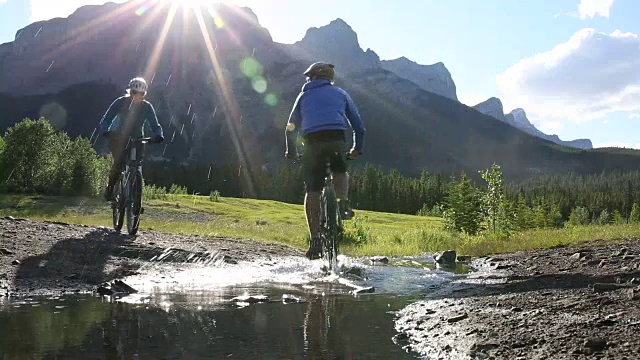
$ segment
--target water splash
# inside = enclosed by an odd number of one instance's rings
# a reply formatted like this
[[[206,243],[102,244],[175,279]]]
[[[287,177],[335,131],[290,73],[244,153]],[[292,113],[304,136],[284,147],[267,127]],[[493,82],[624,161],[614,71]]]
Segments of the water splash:
[[[300,288],[325,291],[329,287],[341,293],[352,293],[356,290],[372,287],[378,293],[409,295],[423,292],[455,279],[455,274],[448,272],[414,267],[369,265],[364,261],[342,255],[338,256],[338,272],[328,274],[325,260],[309,261],[296,257],[281,257],[251,262],[243,261],[229,263],[228,257],[224,252],[213,250],[196,253],[168,248],[143,267],[138,274],[124,280],[142,293],[157,291],[177,292],[211,291],[226,287],[250,286],[266,288],[272,286],[294,286]]]

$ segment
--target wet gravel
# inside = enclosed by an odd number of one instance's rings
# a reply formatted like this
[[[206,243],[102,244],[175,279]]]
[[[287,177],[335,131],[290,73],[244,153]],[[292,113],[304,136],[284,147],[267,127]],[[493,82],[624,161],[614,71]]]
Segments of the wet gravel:
[[[395,339],[398,344],[419,353],[422,357],[432,359],[640,359],[640,251],[640,241],[628,240],[620,244],[589,243],[576,248],[564,247],[541,251],[523,252],[475,260],[473,265],[481,271],[468,279],[441,291],[425,295],[426,299],[412,304],[399,313],[396,320],[396,328],[399,332]]]
[[[92,292],[101,283],[135,274],[147,262],[183,263],[205,263],[212,266],[234,266],[239,263],[281,256],[304,256],[299,250],[284,245],[264,243],[247,239],[230,239],[169,234],[152,231],[139,232],[137,237],[115,233],[112,229],[72,225],[54,222],[43,222],[7,217],[0,219],[0,296],[27,296],[60,293]]]

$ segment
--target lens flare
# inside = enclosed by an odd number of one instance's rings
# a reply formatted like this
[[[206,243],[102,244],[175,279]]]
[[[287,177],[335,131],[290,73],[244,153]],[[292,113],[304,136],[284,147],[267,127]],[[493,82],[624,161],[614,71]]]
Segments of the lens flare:
[[[273,93],[269,93],[265,96],[265,100],[264,100],[267,105],[274,107],[277,105],[278,101],[278,100],[277,96]]]
[[[245,57],[241,62],[241,70],[244,75],[251,78],[261,75],[263,70],[261,65],[256,59],[249,57]]]
[[[262,93],[266,92],[268,85],[267,87],[267,82],[264,78],[260,76],[255,76],[257,77],[252,78],[252,88],[257,92],[262,94]]]

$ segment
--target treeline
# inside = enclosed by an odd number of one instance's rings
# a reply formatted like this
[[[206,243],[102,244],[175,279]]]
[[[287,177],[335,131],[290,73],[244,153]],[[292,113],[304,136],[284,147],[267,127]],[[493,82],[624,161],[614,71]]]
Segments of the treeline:
[[[355,208],[366,210],[422,215],[443,216],[451,229],[472,233],[483,230],[508,231],[520,229],[564,226],[568,224],[626,222],[634,220],[634,205],[640,204],[640,171],[581,175],[573,174],[541,176],[517,183],[510,183],[503,179],[501,166],[496,165],[481,172],[480,181],[474,181],[466,174],[448,178],[424,170],[419,177],[407,177],[396,171],[384,171],[375,165],[365,164],[350,171],[350,198]],[[26,119],[8,130],[0,142],[0,191],[69,195],[94,195],[100,193],[104,187],[111,159],[98,156],[87,138],[78,137],[72,141],[65,132],[56,132],[46,120]],[[282,160],[257,171],[231,160],[222,164],[189,164],[148,160],[144,165],[144,176],[147,183],[168,190],[179,185],[191,194],[209,195],[214,192],[222,196],[267,199],[302,204],[304,189],[301,165]]]

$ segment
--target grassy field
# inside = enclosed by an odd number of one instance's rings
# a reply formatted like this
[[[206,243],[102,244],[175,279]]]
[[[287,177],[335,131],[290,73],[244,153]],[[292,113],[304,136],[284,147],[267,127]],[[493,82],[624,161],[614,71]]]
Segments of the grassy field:
[[[437,218],[364,211],[357,211],[356,220],[345,223],[349,241],[341,247],[341,252],[354,256],[377,255],[394,255],[399,256],[414,255],[448,249],[456,249],[460,254],[478,255],[544,248],[564,244],[569,245],[592,240],[615,240],[640,237],[640,225],[583,226],[575,228],[530,230],[517,233],[507,238],[499,238],[491,235],[467,236],[443,231],[441,220]],[[300,248],[306,247],[306,228],[302,206],[266,200],[220,198],[218,202],[211,202],[208,197],[185,195],[169,195],[168,200],[150,200],[145,202],[145,211],[141,223],[141,230],[151,229],[163,232],[239,238],[249,238],[263,241],[283,243]],[[0,217],[9,215],[37,220],[53,220],[77,224],[111,226],[111,210],[107,203],[97,198],[78,198],[13,195],[0,195]]]

